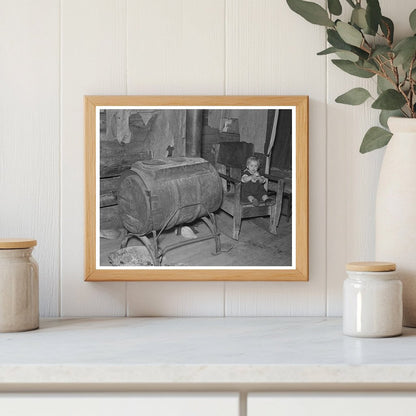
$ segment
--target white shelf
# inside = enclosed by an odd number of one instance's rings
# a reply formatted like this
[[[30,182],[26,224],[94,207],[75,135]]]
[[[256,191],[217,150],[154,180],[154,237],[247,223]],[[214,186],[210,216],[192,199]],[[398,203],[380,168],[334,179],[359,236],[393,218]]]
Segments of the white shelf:
[[[360,384],[369,386],[416,385],[416,330],[405,328],[402,337],[379,339],[360,339],[342,336],[341,319],[315,318],[109,318],[105,319],[59,319],[42,321],[40,330],[22,333],[0,334],[0,389],[13,385],[71,384],[75,383],[108,386],[142,385],[151,386],[191,386],[246,385],[248,389],[257,386],[291,386],[297,388],[313,385],[333,387],[337,385]]]

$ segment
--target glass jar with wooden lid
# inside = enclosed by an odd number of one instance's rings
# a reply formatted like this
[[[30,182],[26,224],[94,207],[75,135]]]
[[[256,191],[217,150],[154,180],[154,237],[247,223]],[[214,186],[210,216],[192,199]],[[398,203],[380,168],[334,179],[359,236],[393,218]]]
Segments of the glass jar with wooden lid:
[[[400,335],[402,331],[403,308],[402,303],[402,284],[398,277],[395,264],[388,262],[355,262],[346,264],[348,278],[344,281],[343,292],[343,330],[344,334],[357,337],[387,337]]]
[[[39,327],[39,292],[38,265],[32,256],[32,252],[37,243],[34,239],[0,239],[0,332],[14,332],[32,330]]]

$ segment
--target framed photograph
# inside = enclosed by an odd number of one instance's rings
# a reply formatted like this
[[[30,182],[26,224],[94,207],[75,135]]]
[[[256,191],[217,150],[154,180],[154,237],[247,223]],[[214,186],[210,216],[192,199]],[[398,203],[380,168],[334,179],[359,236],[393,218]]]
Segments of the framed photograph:
[[[86,238],[85,245],[86,281],[179,280],[308,281],[308,96],[85,96]]]

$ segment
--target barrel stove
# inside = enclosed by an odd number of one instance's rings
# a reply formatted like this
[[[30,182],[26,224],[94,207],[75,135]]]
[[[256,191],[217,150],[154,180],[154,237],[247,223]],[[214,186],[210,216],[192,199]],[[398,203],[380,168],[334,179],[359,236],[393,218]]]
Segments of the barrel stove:
[[[222,199],[222,187],[221,180],[215,168],[204,159],[198,158],[180,157],[182,158],[165,158],[140,161],[133,164],[130,170],[126,171],[121,178],[118,193],[118,199],[120,216],[124,226],[130,233],[122,245],[126,245],[130,237],[134,236],[140,239],[148,248],[157,264],[165,252],[181,245],[212,238],[216,239],[216,249],[219,250],[219,236],[216,229],[214,212],[219,209]],[[211,234],[193,240],[176,243],[174,247],[167,247],[161,251],[157,239],[161,232],[183,224],[188,224],[200,218],[207,224]],[[145,236],[153,232],[153,243]]]

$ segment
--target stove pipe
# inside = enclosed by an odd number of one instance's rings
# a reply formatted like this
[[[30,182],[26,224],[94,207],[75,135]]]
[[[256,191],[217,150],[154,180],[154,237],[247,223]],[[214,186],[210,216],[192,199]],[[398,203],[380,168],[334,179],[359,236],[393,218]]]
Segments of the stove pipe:
[[[202,135],[203,114],[203,110],[197,109],[199,110],[186,110],[186,147],[185,151],[187,157],[201,157]]]

